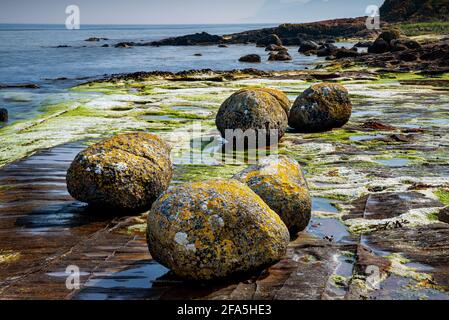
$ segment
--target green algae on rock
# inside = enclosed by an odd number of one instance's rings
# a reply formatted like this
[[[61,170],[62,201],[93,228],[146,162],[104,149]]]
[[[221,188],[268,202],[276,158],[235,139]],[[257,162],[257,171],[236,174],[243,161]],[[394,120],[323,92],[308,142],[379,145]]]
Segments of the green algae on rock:
[[[267,204],[247,186],[235,180],[215,180],[211,181],[190,183],[171,188],[155,202],[148,216],[147,237],[148,246],[152,257],[181,277],[194,280],[208,280],[226,277],[236,273],[249,272],[269,265],[281,259],[286,252],[289,241],[289,234],[287,228],[278,215],[269,208]]]
[[[252,166],[235,175],[234,178],[246,184],[267,203],[272,210],[279,214],[279,215],[288,228],[292,236],[306,228],[311,218],[311,205],[312,201],[307,184],[300,166],[296,161],[284,155],[267,157],[259,160],[258,164]]]
[[[244,89],[233,94],[223,103],[218,111],[216,118],[216,125],[222,136],[226,138],[226,130],[240,130],[245,131],[250,129],[257,131],[266,130],[266,134],[269,135],[271,130],[277,130],[278,139],[282,137],[287,129],[288,119],[286,112],[286,103],[285,98],[279,99],[283,95],[274,90]]]
[[[76,199],[91,205],[123,211],[136,211],[149,209],[158,196],[168,188],[172,175],[172,164],[170,158],[170,147],[156,135],[147,133],[131,133],[129,134],[122,134],[93,145],[78,154],[72,163],[67,173],[67,185],[69,193]]]
[[[337,128],[342,126],[348,122],[351,116],[352,110],[352,106],[347,89],[341,85],[329,83],[321,83],[313,85],[305,91],[296,99],[290,112],[289,125],[299,131],[304,132],[308,132],[325,131],[333,128]]]

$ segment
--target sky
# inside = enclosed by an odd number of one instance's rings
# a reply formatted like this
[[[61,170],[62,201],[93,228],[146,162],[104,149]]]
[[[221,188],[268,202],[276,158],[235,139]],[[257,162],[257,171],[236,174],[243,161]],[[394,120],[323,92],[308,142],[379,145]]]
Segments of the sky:
[[[65,11],[67,6],[76,4],[79,8],[81,24],[221,24],[244,23],[283,23],[308,22],[336,18],[365,16],[365,10],[368,5],[381,5],[384,0],[33,0],[0,0],[0,23],[41,23],[64,24],[67,17]]]

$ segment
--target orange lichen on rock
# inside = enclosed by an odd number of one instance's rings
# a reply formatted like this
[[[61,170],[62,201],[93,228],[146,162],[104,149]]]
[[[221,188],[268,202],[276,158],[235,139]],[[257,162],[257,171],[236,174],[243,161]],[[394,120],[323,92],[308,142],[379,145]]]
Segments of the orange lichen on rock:
[[[289,239],[289,234],[285,225],[276,213],[271,210],[264,201],[247,186],[235,180],[218,180],[212,181],[189,183],[171,188],[155,202],[148,216],[147,236],[148,246],[152,257],[183,278],[199,280],[207,280],[226,277],[235,273],[248,272],[271,264],[279,260],[285,254]]]
[[[297,162],[286,156],[282,155],[280,156],[272,156],[261,159],[258,164],[250,167],[235,175],[234,178],[246,184],[268,204],[281,218],[288,228],[292,236],[306,228],[311,218],[311,198],[307,184],[300,166]]]

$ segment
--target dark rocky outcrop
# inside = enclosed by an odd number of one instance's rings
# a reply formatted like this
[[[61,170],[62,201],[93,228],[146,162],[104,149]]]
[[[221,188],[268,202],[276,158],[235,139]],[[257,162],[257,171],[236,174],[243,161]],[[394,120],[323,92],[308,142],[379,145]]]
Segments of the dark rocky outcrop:
[[[339,84],[325,83],[321,83],[313,85],[301,94],[295,101],[290,111],[289,122],[289,126],[301,132],[316,132],[329,130],[329,129],[341,127],[349,121],[352,111],[352,106],[347,89]]]
[[[262,47],[273,45],[282,46],[283,44],[280,38],[276,34],[272,34],[268,36],[257,41],[256,44],[257,46]]]
[[[352,49],[340,48],[335,51],[334,54],[337,59],[348,58],[352,58],[357,57],[360,55],[357,50],[358,49]]]
[[[278,52],[274,52],[270,54],[268,60],[271,61],[291,61],[292,59],[291,55],[286,51],[280,51]]]
[[[326,43],[318,48],[317,52],[317,56],[321,57],[325,57],[335,55],[335,53],[338,49],[338,47],[333,44],[329,43]]]
[[[19,88],[32,89],[36,89],[40,88],[40,86],[36,84],[32,83],[22,83],[20,84],[0,84],[0,89],[3,88]]]
[[[284,155],[267,157],[259,160],[257,164],[250,167],[232,177],[246,184],[269,205],[269,207],[279,215],[289,230],[292,237],[297,233],[305,229],[310,221],[311,215],[311,198],[305,177],[299,164],[294,160]]]
[[[211,34],[204,32],[198,33],[177,37],[168,38],[163,40],[157,41],[149,43],[154,46],[161,45],[186,46],[193,45],[207,45],[218,44],[224,41],[223,37]]]
[[[387,42],[383,39],[379,38],[369,47],[368,48],[368,53],[379,54],[387,52],[391,50],[391,48],[388,42]]]
[[[278,215],[254,192],[246,185],[236,180],[213,180],[215,181],[194,182],[173,187],[156,201],[148,215],[147,226],[147,242],[152,258],[169,268],[179,277],[194,280],[209,280],[229,277],[239,273],[256,271],[277,262],[285,255],[289,240],[289,231]]]
[[[440,210],[438,215],[439,221],[447,223],[449,223],[449,206],[446,206],[446,207]]]
[[[285,47],[280,45],[270,44],[272,45],[268,45],[265,49],[265,51],[287,51],[289,50]]]
[[[300,47],[298,50],[298,52],[303,53],[308,53],[312,52],[316,53],[317,49],[318,51],[319,46],[316,42],[307,40],[300,42]]]
[[[168,188],[172,175],[172,164],[170,158],[170,147],[158,136],[148,133],[131,133],[118,135],[95,144],[84,150],[77,155],[67,172],[67,188],[70,194],[76,199],[96,207],[111,210],[113,214],[141,212],[149,209],[156,198]]]
[[[370,47],[373,43],[372,41],[361,41],[357,43],[353,46],[355,47],[358,48],[366,48]]]
[[[8,110],[4,108],[0,108],[0,122],[7,122],[8,120]]]
[[[91,42],[98,42],[102,40],[110,40],[107,38],[91,37],[87,39],[84,41]]]
[[[412,40],[405,38],[402,38],[392,41],[393,47],[391,45],[387,51],[385,42],[381,51],[378,47],[375,51],[380,53],[375,54],[365,55],[355,58],[355,61],[363,63],[369,66],[398,71],[420,71],[424,74],[431,74],[435,75],[444,73],[449,71],[449,40],[442,40],[425,44],[420,44]],[[383,38],[377,41],[384,41]],[[373,48],[371,48],[370,52],[373,52]]]
[[[134,46],[136,46],[136,44],[132,42],[122,42],[115,45],[116,48],[130,48]]]
[[[259,55],[255,54],[249,54],[251,55],[246,55],[241,57],[239,60],[241,62],[256,63],[260,63],[261,61],[261,57]]]
[[[377,31],[367,30],[365,23],[366,17],[360,17],[358,18],[338,19],[299,24],[283,24],[276,27],[253,30],[221,36],[213,35],[204,32],[185,36],[169,38],[149,43],[144,43],[139,45],[152,45],[156,46],[163,45],[194,45],[243,44],[253,43],[262,46],[266,46],[271,44],[284,45],[299,45],[303,41],[308,40],[332,42],[338,37],[369,37],[378,33]]]
[[[382,20],[388,22],[401,22],[405,21],[409,22],[432,21],[436,20],[445,21],[449,21],[449,4],[447,0],[386,0],[380,9],[380,15]]]
[[[238,91],[225,100],[220,107],[216,116],[216,125],[223,138],[226,138],[226,130],[253,130],[257,133],[262,130],[266,130],[267,135],[271,134],[270,130],[277,130],[278,138],[283,136],[287,128],[288,122],[287,111],[289,104],[287,105],[288,98],[281,91],[270,89],[251,88]]]

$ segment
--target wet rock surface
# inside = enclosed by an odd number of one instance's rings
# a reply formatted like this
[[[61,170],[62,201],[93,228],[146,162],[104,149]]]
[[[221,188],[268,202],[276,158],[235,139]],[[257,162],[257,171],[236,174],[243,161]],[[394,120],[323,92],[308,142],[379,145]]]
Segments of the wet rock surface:
[[[255,54],[251,54],[243,56],[239,59],[240,62],[255,63],[260,63],[261,61],[261,57],[259,55]]]
[[[82,114],[70,109],[59,109],[45,118],[6,126],[2,135],[1,160],[0,177],[0,297],[6,299],[16,298],[130,299],[227,299],[448,299],[447,280],[447,224],[438,220],[438,214],[446,205],[449,170],[447,163],[448,148],[446,74],[436,78],[409,73],[379,74],[368,72],[314,70],[309,72],[285,73],[215,73],[147,74],[121,75],[104,83],[95,82],[76,89],[91,92],[98,90],[108,93],[83,104]],[[98,138],[97,132],[144,129],[162,132],[183,128],[184,124],[131,121],[140,112],[164,112],[178,118],[189,112],[159,106],[162,101],[173,101],[175,107],[215,110],[237,88],[257,84],[284,90],[292,99],[309,87],[319,77],[331,77],[344,83],[351,95],[354,115],[346,126],[329,132],[302,134],[288,131],[280,143],[280,150],[298,161],[304,169],[313,199],[312,219],[306,230],[290,243],[286,254],[280,262],[265,270],[217,284],[185,282],[154,261],[148,253],[145,238],[145,217],[115,218],[90,214],[89,208],[69,197],[65,185],[65,173],[77,153],[84,149],[84,145],[59,145],[71,140]],[[219,165],[176,165],[173,183],[230,177],[246,167]],[[68,291],[65,285],[67,265],[79,265],[81,273],[81,290]],[[382,137],[399,134],[414,135],[414,140],[394,141]],[[373,267],[378,267],[381,277],[379,286],[371,282]],[[20,161],[11,162],[43,147],[60,146],[38,152]],[[100,108],[103,118],[86,116],[86,112]],[[362,127],[370,118],[385,125]],[[218,76],[226,78],[221,82],[208,81]],[[171,142],[181,140],[183,135],[175,135]],[[201,120],[206,125],[214,114]],[[118,122],[111,116],[121,113]]]

